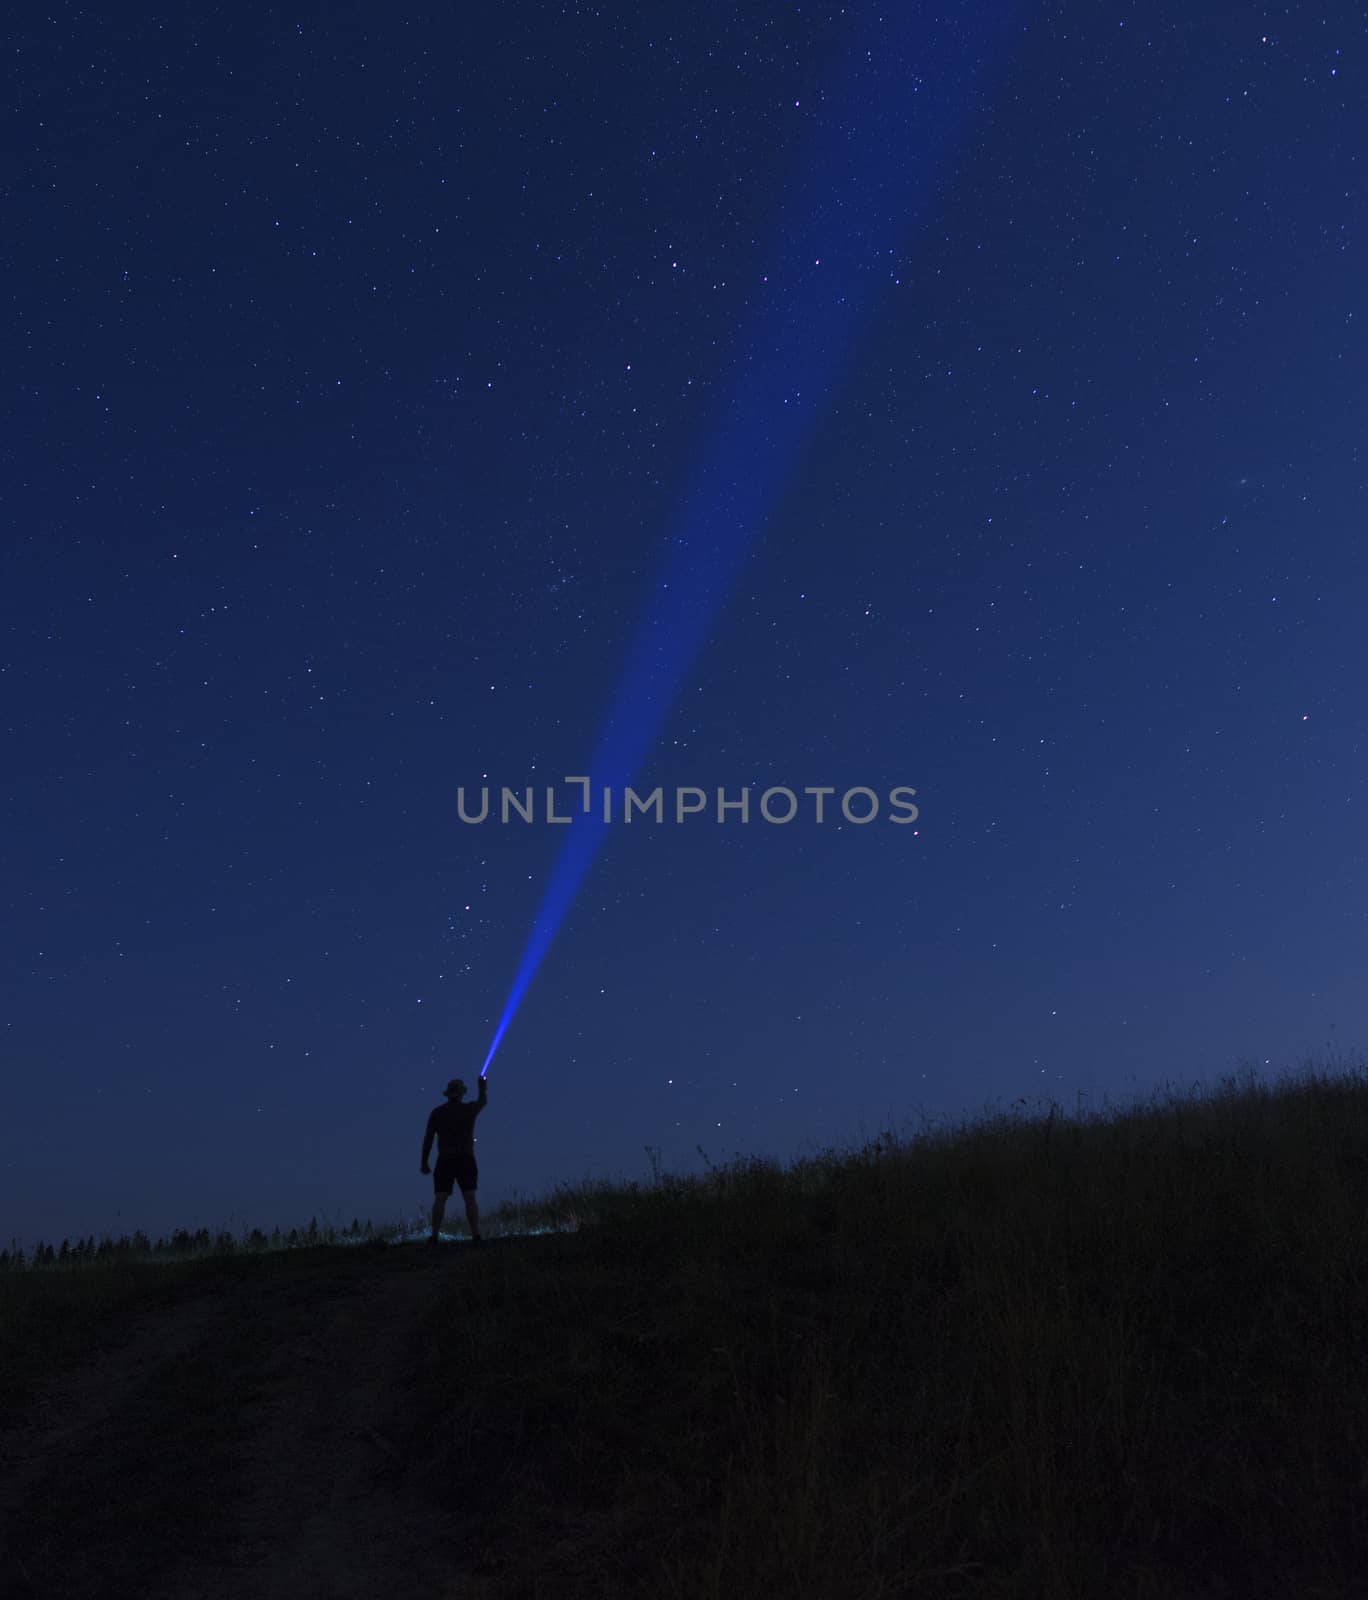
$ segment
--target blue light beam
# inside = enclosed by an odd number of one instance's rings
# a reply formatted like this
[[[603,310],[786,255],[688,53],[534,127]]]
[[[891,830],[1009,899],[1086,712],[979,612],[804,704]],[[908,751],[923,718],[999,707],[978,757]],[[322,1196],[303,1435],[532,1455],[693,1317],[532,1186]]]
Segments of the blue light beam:
[[[571,819],[480,1074],[483,1078],[598,849],[606,825],[594,796],[632,783],[710,628],[734,588],[743,563],[777,503],[823,411],[878,290],[897,278],[898,251],[931,198],[935,180],[975,108],[974,81],[988,78],[985,61],[1001,64],[1016,6],[994,7],[970,2],[954,16],[928,17],[911,2],[890,6],[891,17],[866,14],[822,103],[807,156],[781,210],[772,260],[756,289],[747,336],[740,343],[732,383],[695,466],[600,740],[588,769],[590,809]]]

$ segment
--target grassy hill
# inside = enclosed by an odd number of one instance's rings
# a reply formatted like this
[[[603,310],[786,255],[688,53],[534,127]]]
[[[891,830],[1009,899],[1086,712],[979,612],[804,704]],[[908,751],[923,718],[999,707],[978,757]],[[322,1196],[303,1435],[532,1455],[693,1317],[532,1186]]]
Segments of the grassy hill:
[[[10,1529],[0,1589],[17,1596],[391,1596],[758,1596],[1298,1597],[1368,1595],[1368,1074],[1336,1062],[1265,1087],[1251,1077],[1094,1119],[1006,1113],[792,1165],[741,1162],[698,1179],[558,1190],[536,1207],[487,1219],[485,1247],[369,1243],[169,1240],[159,1254],[144,1240],[0,1271],[0,1402],[6,1407],[0,1523]]]

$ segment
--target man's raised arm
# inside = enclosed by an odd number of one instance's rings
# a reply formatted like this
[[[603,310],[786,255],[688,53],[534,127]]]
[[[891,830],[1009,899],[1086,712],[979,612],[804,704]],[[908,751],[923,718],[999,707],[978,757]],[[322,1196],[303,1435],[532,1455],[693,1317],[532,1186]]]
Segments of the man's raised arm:
[[[476,1109],[477,1113],[485,1107],[487,1102],[487,1079],[482,1076],[479,1081],[479,1092],[476,1104]]]

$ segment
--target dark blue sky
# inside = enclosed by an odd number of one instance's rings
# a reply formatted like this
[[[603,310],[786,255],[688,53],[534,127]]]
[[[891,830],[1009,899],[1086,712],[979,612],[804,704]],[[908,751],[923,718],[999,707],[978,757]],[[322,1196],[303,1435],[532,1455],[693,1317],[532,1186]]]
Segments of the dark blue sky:
[[[679,1171],[741,1151],[787,1156],[1002,1097],[1113,1098],[1365,1043],[1365,365],[1364,21],[1358,8],[960,6],[898,32],[863,5],[421,8],[21,10],[1,149],[5,402],[0,647],[4,775],[1,1215],[7,1237],[412,1214],[431,1196],[417,1164],[425,1116],[454,1072],[475,1082],[564,830],[458,822],[457,786],[544,784],[586,769],[657,581],[665,545],[762,312],[809,311],[789,228],[824,230],[866,302],[837,369],[807,393],[812,426],[638,778],[638,787],[915,786],[918,824],[612,827],[494,1060],[477,1149],[485,1204],[587,1175],[645,1176],[647,1144]],[[833,65],[860,40],[854,103],[873,119],[897,249],[860,254],[815,172],[853,136]]]

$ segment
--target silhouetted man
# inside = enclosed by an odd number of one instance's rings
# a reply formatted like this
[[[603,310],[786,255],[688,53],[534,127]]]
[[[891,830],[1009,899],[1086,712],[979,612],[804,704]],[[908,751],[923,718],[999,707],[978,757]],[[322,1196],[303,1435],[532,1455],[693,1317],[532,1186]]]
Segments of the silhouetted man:
[[[480,1244],[477,1193],[478,1170],[473,1151],[475,1119],[487,1104],[487,1082],[481,1076],[477,1101],[472,1104],[461,1104],[467,1088],[461,1079],[451,1079],[445,1090],[445,1103],[433,1109],[428,1119],[423,1143],[420,1172],[429,1173],[429,1155],[434,1137],[438,1139],[438,1157],[434,1177],[434,1202],[432,1210],[432,1244],[437,1245],[446,1204],[455,1183],[461,1189],[473,1243]]]

